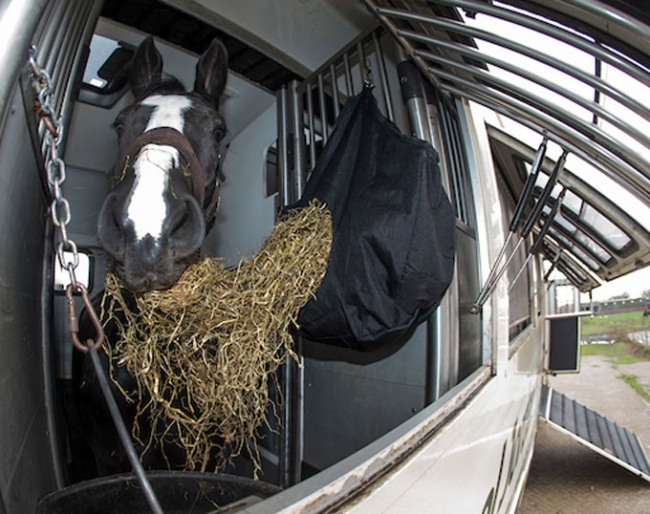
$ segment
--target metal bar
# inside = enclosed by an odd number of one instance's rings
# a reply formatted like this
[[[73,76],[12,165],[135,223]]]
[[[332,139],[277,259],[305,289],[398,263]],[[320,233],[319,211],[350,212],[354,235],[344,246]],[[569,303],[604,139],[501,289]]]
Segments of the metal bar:
[[[470,89],[485,89],[485,82],[490,82],[500,89],[511,92],[516,97],[535,107],[536,110],[549,114],[563,124],[574,128],[591,139],[593,145],[594,141],[604,148],[625,160],[633,166],[642,174],[650,178],[650,162],[634,151],[628,146],[624,145],[602,129],[577,117],[568,118],[565,111],[560,107],[552,104],[544,99],[506,81],[481,70],[472,71],[473,74],[482,77],[484,82],[476,83],[449,73],[437,68],[430,67],[429,72],[445,79],[455,81]],[[458,64],[458,68],[463,69],[464,65]]]
[[[332,93],[334,113],[334,118],[337,119],[340,111],[339,95],[338,86],[336,76],[336,67],[333,62],[330,66],[330,75],[332,87]]]
[[[304,189],[305,175],[304,140],[303,113],[304,111],[300,95],[297,91],[298,82],[294,81],[290,83],[288,99],[290,103],[292,144],[293,162],[293,180],[292,195],[289,199],[292,204],[298,200]]]
[[[286,206],[291,196],[290,181],[288,174],[287,133],[287,122],[288,118],[287,105],[287,90],[285,84],[277,93],[277,105],[278,111],[277,130],[278,136],[277,140],[278,160],[278,168],[280,184],[279,190],[280,196],[280,205]]]
[[[450,285],[448,292],[443,298],[438,308],[427,321],[427,348],[429,367],[427,371],[434,376],[427,376],[427,393],[430,398],[436,399],[453,387],[458,381],[459,334],[455,324],[452,320],[458,319],[454,310],[457,305],[457,299],[452,297],[457,288],[457,278],[455,277]],[[410,61],[405,61],[398,64],[397,68],[402,98],[407,108],[412,132],[419,138],[433,145],[434,134],[439,127],[431,128],[431,121],[421,74],[414,64]],[[442,173],[442,180],[448,189],[449,185],[447,181],[449,172],[448,164],[443,157],[443,165],[446,173]]]
[[[363,49],[363,42],[359,41],[356,48],[359,65],[359,70],[361,78],[361,83],[366,84],[369,80],[372,82],[371,72],[370,72],[368,63],[366,62],[365,55]]]
[[[305,92],[307,100],[308,122],[308,126],[310,145],[309,149],[310,165],[310,171],[313,171],[316,165],[316,148],[314,120],[314,114],[312,92],[312,88],[309,84]]]
[[[427,141],[431,143],[431,133],[429,127],[427,112],[427,105],[424,96],[421,76],[418,70],[411,61],[402,61],[397,67],[402,97],[403,101],[407,108],[412,132],[417,138]]]
[[[561,124],[554,118],[543,112],[537,111],[526,104],[494,90],[489,91],[489,99],[477,84],[454,77],[455,81],[460,81],[474,91],[474,93],[446,84],[442,86],[446,92],[457,95],[487,106],[539,132],[545,129],[549,131],[549,139],[557,142],[582,158],[621,185],[628,191],[645,203],[650,202],[650,168],[638,169],[625,160],[620,155],[607,152],[601,145],[602,151],[597,151],[593,141],[569,125]]]
[[[547,146],[547,137],[545,136],[536,153],[531,170],[526,180],[522,194],[519,198],[514,214],[509,227],[509,232],[491,268],[487,278],[472,307],[471,312],[476,314],[480,311],[487,298],[502,275],[504,270],[500,268],[502,260],[513,236],[516,234],[519,228],[525,207],[529,200],[541,168],[541,164],[545,155]],[[513,258],[510,255],[508,262]]]
[[[0,8],[0,62],[2,67],[0,74],[0,127],[4,126],[5,118],[9,110],[9,105],[11,97],[18,80],[21,70],[24,66],[31,44],[39,22],[48,4],[48,0],[25,0],[23,1],[4,2]]]
[[[325,74],[329,72],[329,66],[333,63],[338,66],[340,64],[342,55],[349,54],[349,59],[353,55],[357,48],[358,42],[369,39],[371,32],[378,29],[374,28],[361,34],[342,48],[332,57],[326,61],[302,82],[298,90],[302,92],[307,83],[313,83],[319,74]]]
[[[532,213],[528,219],[522,231],[522,237],[525,238],[530,234],[534,226],[537,222],[545,205],[551,194],[553,189],[557,183],[562,172],[569,152],[565,148],[562,154],[557,161],[548,181],[540,197],[536,203]]]
[[[433,0],[439,4],[461,7],[502,19],[519,25],[552,37],[586,52],[622,70],[648,86],[650,86],[650,79],[646,71],[634,62],[625,58],[620,54],[607,50],[603,47],[558,26],[518,12],[471,0]],[[642,35],[647,38],[647,32]]]
[[[506,259],[505,263],[499,268],[492,267],[490,275],[488,278],[492,277],[492,281],[486,283],[477,297],[470,311],[473,314],[477,314],[481,312],[483,306],[500,280],[525,239],[520,237],[517,242],[516,246]]]
[[[354,94],[354,85],[352,79],[351,70],[348,53],[346,51],[343,55],[344,70],[345,76],[346,86],[346,90],[348,97],[353,96]]]
[[[327,120],[325,94],[323,80],[323,75],[319,73],[317,83],[319,104],[320,112],[321,128],[323,140],[324,144],[327,143],[329,134],[329,128]]]
[[[48,70],[54,81],[54,75],[57,64],[60,60],[59,52],[61,48],[69,30],[60,30],[74,17],[74,13],[75,1],[56,4],[59,9],[56,13],[58,20],[52,24],[50,30],[52,34],[48,38],[46,59],[41,59],[43,68]],[[75,26],[73,30],[77,28]]]
[[[650,146],[650,138],[640,131],[605,109],[600,104],[585,99],[556,83],[502,60],[486,55],[481,52],[463,45],[459,45],[445,42],[436,38],[426,38],[436,41],[436,44],[453,49],[463,54],[481,59],[512,73],[516,74],[564,97],[594,114],[594,121],[599,116],[629,135],[646,146]],[[428,51],[416,50],[416,54],[425,59],[447,65],[490,80],[495,81],[495,77],[490,73],[475,67],[457,62],[440,56]],[[498,79],[500,83],[509,83]],[[596,125],[592,120],[592,126]]]
[[[387,30],[391,33],[396,40],[404,49],[408,55],[414,56],[413,61],[420,70],[425,74],[427,74],[427,67],[423,60],[414,55],[415,48],[404,38],[400,35],[397,27],[388,16],[381,13],[379,8],[373,0],[363,0],[364,3],[369,10],[374,13]],[[440,88],[441,84],[435,76],[430,77],[436,87]]]
[[[551,226],[554,219],[558,212],[566,193],[566,189],[563,190],[555,201],[553,208],[546,220],[535,240],[530,250],[526,259],[510,283],[509,290],[512,289],[527,266],[533,255],[535,255],[540,248],[547,233]]]
[[[88,17],[93,8],[98,12],[99,2],[86,1],[88,2],[77,2],[77,10],[72,21],[66,21],[64,26],[74,27],[74,30],[67,30],[68,35],[63,42],[64,46],[58,49],[57,61],[62,65],[56,66],[52,76],[53,83],[57,84],[59,92],[55,99],[55,111],[58,112],[63,126],[68,126],[67,122],[72,115],[71,103],[75,100],[71,98],[72,89],[78,77],[75,66],[80,64],[83,47],[79,44],[87,30],[87,26],[83,23]],[[68,134],[63,133],[63,145]],[[96,21],[96,16],[91,24],[93,28]]]
[[[608,19],[610,23],[618,25],[636,33],[636,35],[645,38],[647,37],[647,26],[635,18],[609,5],[607,7],[601,2],[595,2],[592,0],[564,0],[566,3],[575,5],[585,10],[590,11],[599,17]]]
[[[291,464],[283,476],[290,479],[286,485],[299,483],[301,479],[301,471],[304,452],[304,418],[305,404],[304,385],[305,379],[303,349],[303,340],[301,336],[295,336],[299,365],[289,355],[285,362],[285,368],[291,367],[290,381],[285,382],[285,395],[287,389],[291,389],[290,398],[292,402],[285,401],[283,407],[291,419],[288,432],[289,452],[288,458]],[[304,189],[305,166],[303,149],[304,145],[303,108],[301,100],[302,95],[298,91],[298,81],[293,81],[289,84],[288,97],[291,124],[288,128],[292,135],[293,165],[293,193],[289,200],[291,204],[297,201]]]
[[[545,205],[553,190],[561,174],[569,152],[565,149],[557,161],[549,179],[534,207],[532,212],[525,224],[516,247],[510,254],[501,268],[495,272],[496,264],[492,266],[488,280],[479,293],[470,311],[474,314],[478,314],[488,298],[491,294],[515,255],[521,244],[528,237],[540,216]],[[507,246],[508,240],[505,241],[504,248]],[[488,281],[490,277],[494,277],[492,281]],[[514,232],[509,232],[509,236]]]
[[[601,78],[602,76],[602,61],[598,59],[595,59],[595,63],[594,76]],[[600,104],[601,100],[601,93],[598,89],[594,89],[594,103]],[[598,123],[598,117],[594,114],[592,121],[593,125]]]
[[[378,68],[384,103],[387,115],[387,117],[390,121],[394,121],[394,115],[390,98],[390,91],[388,77],[382,49],[376,31],[372,33],[372,37]]]
[[[136,476],[143,490],[143,493],[152,512],[156,514],[163,514],[163,511],[151,484],[147,477],[141,462],[134,448],[127,429],[121,416],[120,412],[105,375],[96,349],[91,343],[88,347],[90,356],[100,387],[121,442]]]
[[[500,114],[504,115],[533,130],[539,132],[548,131],[548,138],[561,146],[565,147],[625,189],[644,203],[650,200],[650,184],[643,181],[643,177],[638,177],[638,172],[628,164],[604,153],[592,155],[593,142],[591,142],[581,134],[573,132],[570,128],[561,126],[550,117],[532,112],[529,107],[497,92],[492,92],[490,98],[486,98],[478,92],[473,93],[446,85],[447,92],[485,106]]]
[[[548,281],[549,278],[552,272],[554,271],[558,264],[561,258],[563,252],[564,251],[560,248],[557,253],[553,260],[551,261],[551,265],[544,276],[543,279],[544,282]]]
[[[522,242],[527,238],[538,219],[563,169],[568,153],[566,149],[558,160],[552,173],[544,189],[524,227],[521,236],[517,245],[506,261],[502,268],[496,273],[493,282],[486,284],[480,293],[471,310],[472,313],[478,313],[507,268]],[[527,259],[524,266],[528,263]],[[520,272],[516,275],[519,276]]]
[[[561,60],[498,35],[481,29],[450,20],[428,17],[426,21],[430,24],[445,30],[477,38],[508,49],[557,69],[606,94],[645,119],[650,120],[650,115],[647,106],[606,82],[602,78],[594,76],[568,64]],[[411,40],[432,44],[438,44],[439,39],[406,30],[398,30],[398,34],[407,41]],[[488,56],[481,56],[482,60]]]
[[[542,163],[546,154],[548,139],[546,133],[536,153],[531,168],[524,186],[523,192],[518,201],[510,226],[510,231],[515,232],[519,230],[525,207],[529,200],[532,194],[534,186],[540,172]]]
[[[303,449],[302,447],[303,437],[302,415],[304,394],[301,386],[304,380],[302,367],[297,365],[292,356],[287,356],[281,371],[282,375],[282,424],[279,466],[280,484],[284,489],[300,481],[300,472]],[[282,89],[280,100],[283,105],[279,107],[278,134],[278,146],[283,145],[282,149],[278,148],[279,155],[283,155],[284,164],[281,168],[281,175],[289,187],[285,187],[281,205],[285,207],[295,202],[304,188],[303,129],[302,119],[303,113],[297,81],[292,81]],[[289,147],[293,155],[293,163],[289,157]],[[303,344],[298,337],[297,346]]]

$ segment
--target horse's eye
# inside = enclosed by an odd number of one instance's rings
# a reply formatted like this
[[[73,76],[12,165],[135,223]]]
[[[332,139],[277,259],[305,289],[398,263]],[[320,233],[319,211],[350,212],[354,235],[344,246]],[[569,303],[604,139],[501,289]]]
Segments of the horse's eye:
[[[224,138],[226,133],[224,127],[218,126],[220,127],[216,127],[213,131],[213,135],[216,141],[220,141]]]
[[[123,134],[124,130],[124,125],[120,122],[115,122],[113,125],[113,129],[114,129],[118,137],[119,137]]]

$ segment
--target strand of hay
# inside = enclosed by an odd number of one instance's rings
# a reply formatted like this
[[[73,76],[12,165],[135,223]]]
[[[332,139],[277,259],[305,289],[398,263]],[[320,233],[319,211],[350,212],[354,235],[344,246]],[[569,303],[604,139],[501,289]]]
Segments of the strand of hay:
[[[133,436],[146,447],[173,440],[186,451],[186,469],[205,471],[211,454],[218,453],[220,466],[245,450],[254,462],[256,476],[260,468],[256,439],[258,428],[265,422],[269,398],[269,379],[292,351],[291,326],[295,324],[299,311],[315,293],[325,273],[332,240],[331,216],[324,204],[313,202],[307,207],[288,214],[278,222],[258,253],[233,268],[224,269],[221,260],[207,259],[190,267],[172,289],[135,296],[135,307],[123,297],[119,280],[111,274],[107,279],[102,316],[105,325],[110,322],[117,324],[120,337],[113,344],[111,363],[126,367],[138,384],[138,393],[131,399],[137,403],[138,417],[147,415],[153,426],[167,427],[163,433],[152,434],[144,443],[135,422]]]

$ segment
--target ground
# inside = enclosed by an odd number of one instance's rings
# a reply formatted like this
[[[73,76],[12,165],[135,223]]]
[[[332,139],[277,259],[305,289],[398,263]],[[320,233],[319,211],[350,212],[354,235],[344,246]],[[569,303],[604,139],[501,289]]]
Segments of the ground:
[[[609,514],[650,514],[650,484],[626,470],[578,443],[569,436],[561,433],[540,420],[537,436],[535,453],[525,491],[517,514],[581,514],[586,513]],[[620,377],[624,375],[637,377],[633,381],[644,391],[650,395],[650,361],[621,364],[609,357],[594,355],[582,357],[580,374],[550,376],[549,385],[586,406],[599,412],[615,422],[635,432],[639,437],[646,450],[650,455],[650,403],[631,386]]]

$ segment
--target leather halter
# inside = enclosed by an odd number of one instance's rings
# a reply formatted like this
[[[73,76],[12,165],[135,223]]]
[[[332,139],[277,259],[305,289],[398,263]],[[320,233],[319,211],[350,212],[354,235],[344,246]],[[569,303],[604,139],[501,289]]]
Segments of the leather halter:
[[[217,170],[214,187],[206,201],[206,192],[205,175],[192,145],[185,135],[171,127],[158,127],[145,132],[135,139],[124,154],[121,160],[125,170],[131,167],[141,149],[148,144],[164,145],[174,147],[186,162],[189,172],[183,171],[183,175],[191,179],[189,184],[193,195],[203,210],[205,217],[207,228],[211,228],[219,203],[219,174]]]

